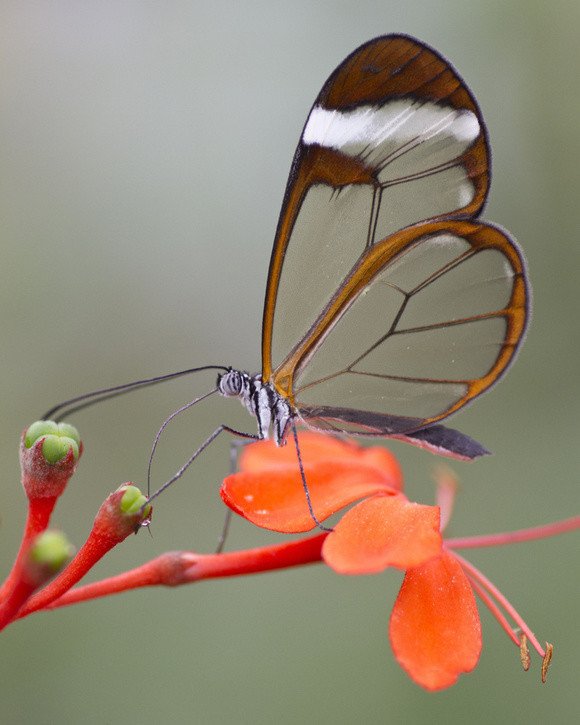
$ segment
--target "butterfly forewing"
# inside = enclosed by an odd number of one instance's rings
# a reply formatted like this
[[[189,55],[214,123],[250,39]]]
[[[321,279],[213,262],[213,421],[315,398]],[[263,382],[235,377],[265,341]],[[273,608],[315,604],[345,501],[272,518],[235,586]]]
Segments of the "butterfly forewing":
[[[347,58],[330,77],[317,98],[305,124],[292,167],[272,255],[263,322],[263,377],[270,380],[273,367],[279,366],[298,340],[307,335],[318,314],[366,249],[398,230],[427,219],[475,216],[482,207],[488,190],[489,165],[485,129],[477,104],[457,74],[443,58],[414,39],[401,36],[387,36],[370,41]]]
[[[406,36],[386,36],[367,43],[346,59],[328,79],[309,114],[293,162],[271,259],[263,322],[263,379],[271,381],[309,423],[321,428],[366,434],[403,434],[416,431],[450,415],[492,385],[511,362],[528,321],[524,263],[516,245],[505,232],[475,220],[485,202],[489,181],[489,158],[485,126],[475,100],[449,63],[430,48]]]

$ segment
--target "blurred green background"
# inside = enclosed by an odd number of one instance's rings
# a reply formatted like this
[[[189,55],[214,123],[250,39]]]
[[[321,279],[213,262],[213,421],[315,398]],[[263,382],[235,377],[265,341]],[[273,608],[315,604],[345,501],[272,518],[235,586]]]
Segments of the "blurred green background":
[[[1,216],[0,299],[1,411],[0,564],[6,572],[17,546],[25,513],[17,460],[18,432],[53,404],[76,393],[201,364],[223,363],[257,371],[262,300],[271,244],[292,155],[308,109],[328,74],[357,45],[378,34],[400,31],[419,36],[451,59],[476,94],[488,124],[494,153],[494,181],[485,217],[510,228],[525,248],[534,289],[534,315],[529,335],[515,368],[498,388],[452,421],[496,453],[475,465],[456,464],[463,486],[450,534],[464,535],[527,527],[578,512],[578,353],[580,108],[579,51],[580,4],[574,1],[318,2],[37,2],[3,0],[0,9],[0,200]],[[578,714],[579,534],[469,555],[520,609],[540,639],[557,644],[548,684],[540,686],[538,659],[528,674],[521,672],[517,651],[484,610],[484,651],[478,669],[443,694],[425,694],[395,664],[386,636],[387,618],[401,579],[397,572],[362,578],[340,577],[318,567],[175,589],[143,590],[31,618],[4,631],[0,651],[0,719],[3,723],[308,722],[420,723],[573,722]],[[213,384],[212,374],[166,385],[91,409],[73,419],[83,434],[87,453],[54,519],[80,545],[101,501],[111,489],[129,478],[142,485],[153,435],[166,415]],[[224,516],[217,489],[228,468],[228,442],[223,439],[157,504],[152,534],[131,538],[100,565],[92,578],[114,574],[170,549],[211,550]],[[220,421],[252,430],[253,423],[236,402],[215,399],[175,421],[164,437],[154,469],[155,483],[165,480]],[[433,456],[396,444],[411,497],[431,501]],[[229,545],[238,549],[276,539],[236,520]]]

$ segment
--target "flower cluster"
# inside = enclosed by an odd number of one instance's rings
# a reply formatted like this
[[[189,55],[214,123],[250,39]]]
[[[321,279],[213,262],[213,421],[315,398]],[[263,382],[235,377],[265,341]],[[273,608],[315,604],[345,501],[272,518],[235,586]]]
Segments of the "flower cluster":
[[[522,652],[524,667],[529,667],[528,640],[542,658],[544,679],[552,652],[551,645],[541,646],[525,622],[503,595],[472,565],[454,551],[460,546],[469,547],[474,541],[443,539],[443,525],[449,521],[454,495],[453,479],[444,470],[439,476],[439,507],[410,503],[403,493],[403,480],[397,460],[383,448],[366,449],[315,433],[304,433],[299,441],[306,477],[311,484],[311,495],[314,509],[323,520],[355,501],[326,537],[322,547],[322,558],[327,565],[339,574],[374,574],[391,567],[404,570],[405,577],[390,617],[389,636],[396,659],[414,681],[429,690],[442,689],[455,683],[460,674],[471,671],[478,662],[482,645],[481,625],[474,594],[478,594]],[[241,472],[226,478],[221,495],[228,506],[256,525],[286,533],[297,533],[314,528],[304,497],[292,449],[288,446],[279,453],[270,442],[259,442],[247,448],[241,460]],[[508,543],[513,534],[501,537],[494,543]],[[489,543],[485,536],[474,542],[482,547]],[[519,634],[509,625],[506,615],[512,618]]]
[[[124,484],[108,496],[98,512],[89,536],[75,556],[74,549],[63,534],[48,528],[53,510],[74,472],[83,449],[78,432],[73,426],[51,421],[37,421],[21,434],[20,457],[23,487],[28,500],[28,514],[20,547],[10,573],[0,588],[0,630],[14,620],[46,607],[59,598],[83,577],[98,560],[146,521],[151,512],[142,493],[130,483]]]
[[[549,643],[543,648],[513,605],[479,570],[457,553],[457,549],[523,542],[580,528],[580,516],[545,526],[503,534],[454,539],[443,536],[453,505],[455,490],[453,475],[443,470],[438,475],[437,506],[410,502],[403,492],[403,477],[396,458],[384,448],[366,448],[325,435],[309,432],[302,433],[299,439],[303,468],[313,510],[320,521],[335,521],[330,530],[254,549],[208,554],[189,551],[169,552],[117,576],[83,586],[76,586],[85,573],[110,550],[149,522],[152,507],[134,484],[126,483],[108,496],[98,512],[91,532],[75,556],[65,536],[48,528],[52,512],[75,469],[83,448],[74,427],[41,420],[23,433],[20,452],[23,484],[30,505],[20,549],[11,571],[0,590],[0,628],[39,610],[60,607],[144,586],[188,584],[203,579],[257,573],[318,562],[343,575],[378,574],[391,566],[406,573],[390,616],[389,634],[394,656],[413,681],[430,691],[452,686],[461,674],[472,671],[479,659],[483,639],[475,595],[487,606],[518,649],[525,670],[530,666],[529,644],[540,655],[543,681],[553,652]],[[245,447],[238,472],[226,477],[221,489],[221,497],[229,508],[256,526],[286,534],[301,534],[316,528],[305,495],[294,446],[279,447],[263,440]]]

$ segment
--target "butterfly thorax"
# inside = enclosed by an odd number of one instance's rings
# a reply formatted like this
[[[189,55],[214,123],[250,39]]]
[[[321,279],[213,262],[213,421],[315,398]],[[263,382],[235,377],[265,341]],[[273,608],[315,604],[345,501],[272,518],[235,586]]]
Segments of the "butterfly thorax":
[[[219,393],[227,397],[238,397],[247,410],[256,418],[260,440],[273,438],[277,446],[284,445],[287,427],[293,416],[293,411],[286,399],[279,394],[270,383],[264,383],[260,374],[251,375],[247,372],[231,369],[218,376],[217,384]]]

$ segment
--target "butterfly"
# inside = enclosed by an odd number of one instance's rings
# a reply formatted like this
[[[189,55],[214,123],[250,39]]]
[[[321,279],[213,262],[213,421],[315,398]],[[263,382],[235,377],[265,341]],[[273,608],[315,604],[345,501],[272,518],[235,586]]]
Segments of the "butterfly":
[[[475,98],[449,62],[421,41],[402,35],[386,35],[367,42],[347,57],[328,78],[309,112],[292,164],[271,255],[262,324],[262,370],[257,376],[231,369],[218,377],[218,389],[224,396],[238,396],[257,420],[259,437],[283,443],[292,420],[329,432],[397,438],[445,455],[469,460],[487,452],[479,443],[439,423],[495,384],[513,361],[524,335],[529,315],[529,292],[522,252],[506,231],[478,219],[487,198],[490,180],[490,152],[486,128]]]
[[[262,323],[262,370],[256,374],[221,366],[205,366],[220,370],[214,392],[239,399],[257,420],[258,435],[248,435],[221,425],[192,456],[188,464],[224,430],[251,438],[271,438],[281,446],[292,428],[296,442],[296,422],[326,432],[398,439],[443,455],[470,460],[489,452],[469,436],[440,424],[494,385],[513,362],[528,324],[530,296],[523,253],[505,230],[479,219],[490,188],[490,151],[487,131],[476,99],[450,63],[427,44],[406,35],[384,35],[357,47],[331,74],[311,107],[294,155],[271,254]],[[92,397],[99,399],[189,372],[184,371],[81,396],[51,410]],[[158,495],[177,475],[151,496]]]

